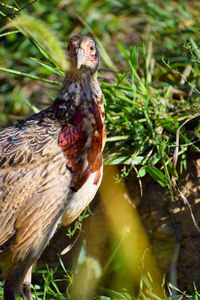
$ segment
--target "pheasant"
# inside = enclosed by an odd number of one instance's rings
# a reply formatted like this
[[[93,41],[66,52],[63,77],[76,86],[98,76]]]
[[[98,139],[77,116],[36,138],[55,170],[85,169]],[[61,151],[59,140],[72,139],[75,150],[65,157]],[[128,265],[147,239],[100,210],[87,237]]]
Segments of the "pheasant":
[[[4,300],[15,300],[21,290],[24,300],[32,300],[30,291],[31,275],[31,267],[38,259],[48,242],[56,231],[58,224],[67,225],[77,218],[94,197],[101,182],[103,169],[102,152],[105,144],[106,134],[102,96],[101,90],[97,78],[97,72],[99,64],[99,54],[96,44],[90,37],[83,35],[75,35],[69,41],[67,52],[70,64],[70,68],[67,72],[61,89],[57,97],[51,106],[36,114],[20,122],[16,126],[12,126],[0,131],[0,279],[5,280],[4,289]]]

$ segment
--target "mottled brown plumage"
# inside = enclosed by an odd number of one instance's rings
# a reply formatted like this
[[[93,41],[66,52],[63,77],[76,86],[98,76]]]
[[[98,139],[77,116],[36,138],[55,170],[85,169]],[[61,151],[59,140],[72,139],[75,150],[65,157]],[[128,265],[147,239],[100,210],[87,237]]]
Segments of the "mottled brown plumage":
[[[31,299],[29,288],[31,279],[31,265],[35,263],[48,242],[54,233],[59,223],[66,225],[72,222],[92,200],[99,186],[102,176],[102,152],[105,141],[105,134],[104,113],[101,92],[97,79],[97,70],[99,62],[99,55],[95,42],[86,36],[79,35],[71,38],[68,48],[68,55],[71,66],[66,75],[63,86],[52,106],[13,126],[0,131],[0,279],[5,280],[4,295],[4,300],[15,300],[20,290],[21,283],[24,282],[23,295],[25,300]]]

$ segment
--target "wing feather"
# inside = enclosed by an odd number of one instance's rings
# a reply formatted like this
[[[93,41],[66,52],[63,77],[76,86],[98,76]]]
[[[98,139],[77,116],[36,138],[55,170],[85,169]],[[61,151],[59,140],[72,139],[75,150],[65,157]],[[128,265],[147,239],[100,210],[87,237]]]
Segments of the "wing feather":
[[[15,238],[14,248],[16,248],[15,255],[20,255],[19,253],[26,255],[30,247],[38,241],[39,231],[43,234],[50,229],[53,223],[61,212],[64,206],[63,202],[70,191],[69,187],[71,174],[66,167],[66,158],[57,143],[60,127],[50,121],[42,123],[35,120],[35,118],[30,118],[22,124],[6,128],[0,132],[0,251],[10,245],[9,241]]]

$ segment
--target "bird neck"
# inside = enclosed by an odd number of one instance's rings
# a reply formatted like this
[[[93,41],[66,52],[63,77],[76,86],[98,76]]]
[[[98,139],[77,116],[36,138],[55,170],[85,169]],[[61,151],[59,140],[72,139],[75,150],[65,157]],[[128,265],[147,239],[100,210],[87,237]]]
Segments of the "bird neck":
[[[64,80],[63,85],[63,86],[60,91],[59,96],[67,100],[66,98],[70,98],[70,94],[71,95],[77,96],[76,95],[78,96],[74,98],[80,98],[83,100],[91,101],[89,100],[96,98],[95,95],[99,97],[100,95],[101,97],[101,91],[97,78],[97,72],[92,73],[87,70],[84,71],[86,72],[81,72],[78,70],[79,72],[67,73]],[[79,104],[78,102],[77,105]]]
[[[102,106],[102,94],[97,78],[97,71],[92,74],[88,72],[79,72],[79,76],[75,76],[71,73],[67,73],[64,80],[63,85],[59,93],[59,95],[56,99],[53,105],[53,109],[55,112],[58,119],[62,122],[68,120],[72,112],[76,110],[76,107],[84,107],[85,114],[87,109],[87,108],[95,105]]]

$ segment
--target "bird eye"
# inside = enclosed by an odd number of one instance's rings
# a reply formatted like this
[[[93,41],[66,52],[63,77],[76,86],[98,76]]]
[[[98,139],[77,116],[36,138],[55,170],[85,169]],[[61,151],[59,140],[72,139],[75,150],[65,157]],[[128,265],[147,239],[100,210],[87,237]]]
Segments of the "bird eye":
[[[94,60],[95,58],[96,53],[96,49],[94,41],[91,40],[87,42],[86,45],[86,50],[87,48],[86,52],[88,57],[90,57],[90,59]]]

